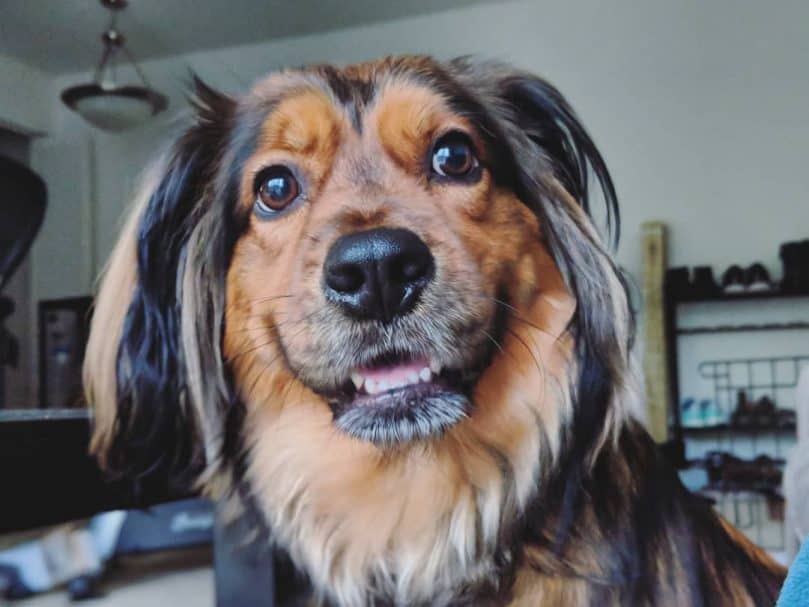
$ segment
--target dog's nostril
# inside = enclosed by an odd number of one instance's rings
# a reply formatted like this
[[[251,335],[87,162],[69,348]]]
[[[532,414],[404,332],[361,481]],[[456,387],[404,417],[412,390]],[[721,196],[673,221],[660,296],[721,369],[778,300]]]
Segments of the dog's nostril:
[[[335,266],[327,268],[325,279],[328,286],[335,291],[342,293],[353,293],[359,290],[363,285],[365,281],[365,277],[361,268],[355,264],[340,264]]]
[[[324,290],[327,298],[339,305],[348,313],[357,318],[387,321],[406,313],[413,307],[434,273],[434,260],[429,248],[415,233],[405,229],[380,228],[347,235],[338,239],[330,249],[324,264]]]
[[[425,277],[429,272],[430,258],[421,256],[414,257],[399,256],[392,260],[388,267],[390,279],[400,283],[406,283],[418,280]]]

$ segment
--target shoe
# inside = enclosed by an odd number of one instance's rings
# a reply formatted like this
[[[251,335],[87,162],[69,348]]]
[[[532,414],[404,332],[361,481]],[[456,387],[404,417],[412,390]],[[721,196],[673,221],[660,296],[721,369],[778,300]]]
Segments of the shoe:
[[[705,426],[700,406],[694,398],[686,398],[681,405],[680,423],[683,428],[700,428]]]
[[[769,489],[761,492],[766,500],[769,519],[776,521],[783,521],[785,517],[785,498],[775,489]]]
[[[779,464],[776,460],[767,455],[760,455],[751,462],[756,468],[754,475],[754,479],[756,484],[768,487],[776,488],[781,486],[783,478],[783,474]]]
[[[722,277],[722,289],[724,293],[732,294],[735,293],[741,293],[745,291],[745,273],[739,265],[731,265],[725,272]]]
[[[766,455],[759,456],[752,461],[744,460],[729,454],[724,454],[721,469],[721,482],[727,489],[747,490],[773,489],[781,486],[782,479],[782,472],[777,461]]]
[[[710,451],[705,456],[703,463],[708,479],[710,485],[715,485],[721,482],[722,478],[722,474],[728,454],[720,451]]]
[[[781,289],[786,293],[800,293],[809,292],[809,241],[799,241],[783,243],[780,248],[780,256],[783,268],[783,275],[781,283]]]
[[[765,292],[773,290],[772,282],[766,269],[761,263],[755,263],[746,269],[744,275],[744,282],[746,291],[751,292]]]
[[[693,291],[690,276],[690,269],[687,267],[677,267],[667,270],[665,277],[665,288],[669,296],[679,300],[687,299],[693,296]]]
[[[754,484],[758,474],[758,468],[753,464],[728,453],[724,453],[721,460],[720,479],[720,484],[726,489],[741,489],[750,487]]]
[[[704,426],[708,427],[726,424],[728,420],[728,416],[719,406],[714,400],[705,399],[700,402],[700,410]]]
[[[737,406],[731,416],[731,425],[741,428],[750,427],[754,424],[755,416],[755,408],[754,404],[748,401],[745,392],[740,390],[737,394]]]
[[[711,297],[719,293],[719,289],[714,279],[711,266],[698,266],[694,268],[693,291],[696,297]]]
[[[779,429],[786,430],[795,430],[797,420],[796,411],[791,409],[785,409],[777,408],[775,412],[776,418],[776,425]]]
[[[753,424],[758,427],[765,428],[772,428],[776,426],[776,407],[771,398],[765,396],[758,400],[753,406]]]

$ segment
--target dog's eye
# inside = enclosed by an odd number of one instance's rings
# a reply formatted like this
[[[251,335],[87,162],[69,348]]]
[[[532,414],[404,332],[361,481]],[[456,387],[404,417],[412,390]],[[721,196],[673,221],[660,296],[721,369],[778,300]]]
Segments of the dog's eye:
[[[282,210],[297,198],[299,191],[299,185],[293,174],[287,167],[276,165],[263,170],[259,174],[256,179],[256,210],[263,215],[272,215]]]
[[[467,176],[478,166],[478,162],[469,139],[465,134],[458,132],[452,132],[438,139],[433,149],[432,160],[432,170],[437,174],[444,177],[453,177],[458,178]]]

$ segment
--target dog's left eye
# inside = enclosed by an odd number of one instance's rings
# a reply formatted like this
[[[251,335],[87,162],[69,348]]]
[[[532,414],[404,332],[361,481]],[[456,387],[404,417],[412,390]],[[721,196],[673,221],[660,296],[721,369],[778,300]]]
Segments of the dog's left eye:
[[[451,132],[439,139],[434,146],[432,156],[432,170],[438,175],[444,177],[459,178],[467,176],[478,167],[478,162],[469,139],[465,134],[458,132]]]
[[[300,190],[298,182],[288,167],[277,165],[266,168],[260,172],[255,180],[256,198],[255,206],[258,213],[263,216],[271,216],[281,211],[297,198]]]

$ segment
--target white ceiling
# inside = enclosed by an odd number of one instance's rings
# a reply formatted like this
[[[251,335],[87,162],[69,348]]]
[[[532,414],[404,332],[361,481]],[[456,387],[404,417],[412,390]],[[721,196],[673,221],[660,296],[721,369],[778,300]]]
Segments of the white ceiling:
[[[174,55],[202,49],[212,49],[342,28],[481,3],[488,0],[129,0],[129,5],[119,18],[118,27],[126,37],[128,46],[138,60]],[[0,0],[0,55],[9,55],[51,73],[66,73],[94,67],[101,53],[100,33],[107,27],[109,16],[97,0]]]

